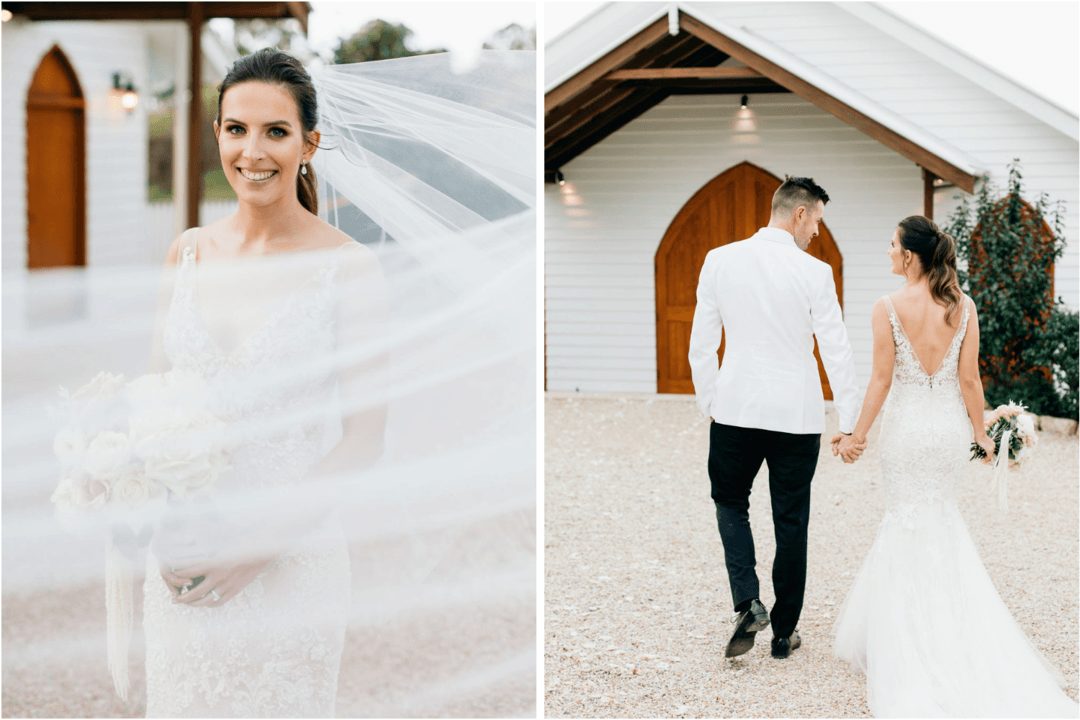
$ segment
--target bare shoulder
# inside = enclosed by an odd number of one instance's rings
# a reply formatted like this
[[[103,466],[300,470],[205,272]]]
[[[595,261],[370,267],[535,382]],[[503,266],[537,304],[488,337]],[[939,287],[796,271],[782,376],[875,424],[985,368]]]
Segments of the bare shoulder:
[[[333,249],[354,241],[349,235],[318,217],[312,216],[308,238],[309,250],[326,250]]]
[[[193,244],[202,228],[198,227],[194,227],[186,230],[181,233],[173,240],[168,249],[165,264],[168,265],[175,265],[178,261],[182,248]]]
[[[871,323],[874,328],[879,328],[883,330],[891,326],[888,307],[889,299],[889,295],[882,295],[873,303],[871,311]]]

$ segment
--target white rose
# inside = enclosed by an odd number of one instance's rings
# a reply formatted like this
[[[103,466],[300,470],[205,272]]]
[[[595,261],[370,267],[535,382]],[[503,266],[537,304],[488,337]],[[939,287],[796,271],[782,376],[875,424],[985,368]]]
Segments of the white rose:
[[[115,481],[112,488],[112,497],[114,501],[132,507],[137,507],[144,504],[159,493],[148,478],[144,474],[135,472],[124,474]]]
[[[86,449],[84,456],[84,468],[92,477],[102,479],[120,474],[124,468],[131,460],[131,451],[129,438],[125,434],[116,432],[102,432],[92,439]]]
[[[1022,436],[1034,436],[1036,431],[1035,430],[1034,419],[1032,415],[1024,413],[1018,416],[1017,423],[1018,433]]]
[[[145,473],[153,480],[161,484],[175,494],[182,496],[211,485],[227,470],[229,465],[223,452],[213,447],[211,440],[215,431],[219,431],[223,424],[218,421],[213,421],[198,429],[189,428],[179,429],[167,436],[159,435],[142,438],[138,446],[139,455],[144,459]]]
[[[80,506],[88,508],[101,508],[108,502],[110,495],[111,488],[108,482],[101,479],[87,476],[81,479],[81,481],[76,485]]]
[[[97,509],[103,507],[108,501],[111,488],[106,481],[89,477],[85,475],[77,476],[65,475],[51,495],[50,501],[64,509]]]
[[[211,484],[217,479],[218,471],[208,455],[178,458],[165,456],[157,456],[146,461],[145,469],[146,475],[177,495],[183,496],[193,491]]]

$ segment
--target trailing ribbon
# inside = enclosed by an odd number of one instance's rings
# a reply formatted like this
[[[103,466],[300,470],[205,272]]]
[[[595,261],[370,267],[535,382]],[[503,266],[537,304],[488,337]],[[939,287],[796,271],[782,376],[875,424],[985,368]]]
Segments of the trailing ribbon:
[[[992,490],[996,492],[999,510],[1008,513],[1008,460],[1012,429],[1006,429],[1003,434],[999,446],[1000,450],[995,458],[992,473]]]
[[[128,700],[130,684],[128,662],[134,618],[134,600],[133,595],[134,575],[132,562],[121,552],[114,540],[110,540],[107,552],[105,585],[106,589],[107,635],[107,651],[108,665],[116,691],[125,704]]]

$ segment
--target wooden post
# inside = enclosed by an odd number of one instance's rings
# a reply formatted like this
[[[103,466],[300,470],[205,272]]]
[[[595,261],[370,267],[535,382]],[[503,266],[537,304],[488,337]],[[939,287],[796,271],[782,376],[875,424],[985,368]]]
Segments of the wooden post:
[[[201,94],[201,32],[204,18],[202,2],[190,2],[187,21],[189,27],[190,77],[189,75],[190,99],[188,107],[188,129],[187,180],[186,207],[186,223],[188,228],[199,226],[199,212],[201,197],[201,154],[200,131],[203,120]]]
[[[934,183],[937,178],[935,175],[925,168],[923,168],[922,173],[924,184],[924,216],[933,221],[934,201]]]

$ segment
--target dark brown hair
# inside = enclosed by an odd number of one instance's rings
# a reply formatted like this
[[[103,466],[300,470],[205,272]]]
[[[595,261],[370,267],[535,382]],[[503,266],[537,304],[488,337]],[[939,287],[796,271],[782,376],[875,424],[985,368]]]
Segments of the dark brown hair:
[[[275,48],[264,48],[235,62],[219,87],[217,122],[221,122],[221,109],[223,96],[230,87],[244,82],[255,81],[284,86],[292,95],[298,107],[298,113],[306,140],[317,125],[318,115],[316,92],[310,76],[297,59]],[[297,197],[303,207],[313,214],[318,214],[317,181],[313,167],[308,164],[306,174],[298,173],[296,180]]]
[[[780,209],[790,214],[800,205],[810,208],[820,199],[824,205],[829,202],[829,197],[826,191],[814,182],[812,178],[800,177],[787,177],[774,194],[771,205],[771,211],[775,213]]]
[[[962,296],[956,268],[956,242],[951,236],[940,230],[932,220],[920,215],[914,215],[903,219],[899,224],[899,240],[902,247],[918,256],[928,280],[931,293],[935,301],[947,308],[946,320],[949,326],[953,326],[962,301]]]

